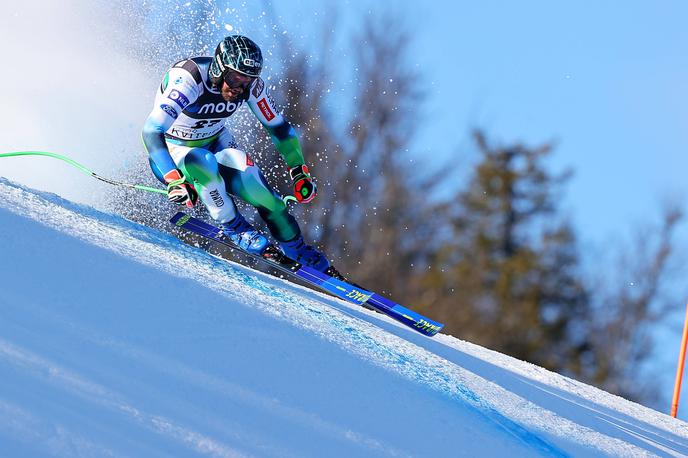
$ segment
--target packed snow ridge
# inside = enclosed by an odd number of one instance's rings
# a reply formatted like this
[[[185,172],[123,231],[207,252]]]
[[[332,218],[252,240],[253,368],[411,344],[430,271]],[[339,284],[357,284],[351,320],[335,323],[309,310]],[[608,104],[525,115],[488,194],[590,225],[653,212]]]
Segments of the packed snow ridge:
[[[0,456],[507,456],[688,456],[688,424],[676,419],[535,366],[446,335],[427,338],[384,316],[213,256],[157,231],[0,178],[0,235],[2,242],[0,313]]]

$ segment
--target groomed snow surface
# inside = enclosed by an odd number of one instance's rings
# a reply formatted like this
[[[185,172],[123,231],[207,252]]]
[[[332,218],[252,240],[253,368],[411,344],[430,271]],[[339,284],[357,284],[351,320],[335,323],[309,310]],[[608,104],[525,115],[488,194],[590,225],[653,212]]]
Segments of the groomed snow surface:
[[[221,261],[168,235],[0,178],[0,238],[2,242],[0,279],[0,457],[41,456],[227,456],[326,457],[379,456],[688,456],[688,425],[663,414],[529,364],[443,334],[429,339],[383,316],[229,262]]]

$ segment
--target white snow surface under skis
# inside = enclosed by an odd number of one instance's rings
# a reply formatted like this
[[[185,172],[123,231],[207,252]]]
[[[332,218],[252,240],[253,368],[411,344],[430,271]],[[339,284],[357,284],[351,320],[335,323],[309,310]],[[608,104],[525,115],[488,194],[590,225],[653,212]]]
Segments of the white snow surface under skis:
[[[419,456],[688,456],[688,425],[666,415],[541,368],[446,335],[427,338],[381,315],[230,262],[219,260],[168,235],[0,178],[0,238],[2,245],[0,271],[0,456],[273,456],[284,457]]]

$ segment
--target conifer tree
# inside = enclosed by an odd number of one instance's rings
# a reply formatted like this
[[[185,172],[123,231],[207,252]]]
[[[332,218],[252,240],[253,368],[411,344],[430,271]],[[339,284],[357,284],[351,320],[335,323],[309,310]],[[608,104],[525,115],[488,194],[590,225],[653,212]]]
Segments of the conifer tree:
[[[439,291],[431,310],[431,315],[446,322],[448,332],[468,340],[549,368],[564,371],[573,368],[583,346],[576,331],[587,316],[588,293],[581,279],[574,231],[558,211],[559,192],[569,175],[565,173],[557,176],[546,171],[545,162],[551,151],[549,144],[534,149],[520,145],[505,147],[492,147],[481,132],[476,132],[475,139],[481,156],[466,190],[460,193],[452,207],[451,236],[432,258],[433,270],[425,275],[424,287]]]

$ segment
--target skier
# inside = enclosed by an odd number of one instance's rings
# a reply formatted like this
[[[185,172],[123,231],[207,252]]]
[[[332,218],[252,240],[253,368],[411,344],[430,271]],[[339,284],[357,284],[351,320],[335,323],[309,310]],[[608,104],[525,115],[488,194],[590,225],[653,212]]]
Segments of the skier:
[[[213,57],[194,57],[178,62],[168,70],[156,94],[154,106],[144,125],[142,135],[153,173],[163,183],[167,185],[168,198],[172,202],[193,207],[199,198],[207,208],[212,218],[221,224],[224,233],[241,248],[255,254],[261,254],[269,244],[267,238],[250,224],[239,212],[231,196],[237,196],[255,207],[282,251],[288,257],[324,272],[334,271],[326,257],[320,252],[304,242],[300,227],[282,199],[268,184],[258,165],[237,144],[224,122],[245,103],[268,131],[276,148],[288,166],[297,201],[304,204],[313,201],[317,190],[308,169],[295,130],[277,109],[264,80],[260,78],[263,61],[261,50],[255,42],[245,36],[233,35],[225,38],[217,46]]]

